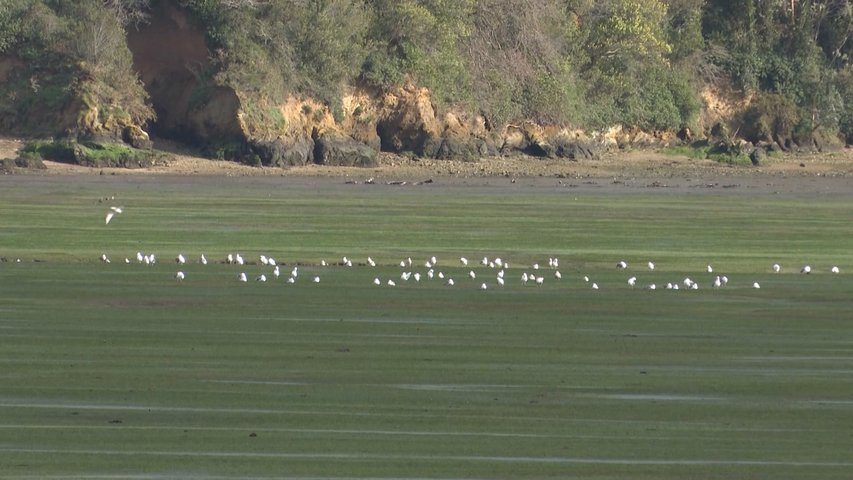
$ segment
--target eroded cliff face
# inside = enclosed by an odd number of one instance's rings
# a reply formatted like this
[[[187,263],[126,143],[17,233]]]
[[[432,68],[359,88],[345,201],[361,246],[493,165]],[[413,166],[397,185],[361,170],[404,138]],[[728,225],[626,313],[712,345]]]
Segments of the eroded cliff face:
[[[214,85],[211,76],[210,53],[206,44],[204,31],[187,13],[170,2],[154,2],[148,23],[128,32],[128,46],[133,55],[134,66],[144,84],[156,113],[158,119],[149,127],[159,135],[194,141],[239,141],[247,136],[240,119],[241,105],[239,97],[232,89]]]

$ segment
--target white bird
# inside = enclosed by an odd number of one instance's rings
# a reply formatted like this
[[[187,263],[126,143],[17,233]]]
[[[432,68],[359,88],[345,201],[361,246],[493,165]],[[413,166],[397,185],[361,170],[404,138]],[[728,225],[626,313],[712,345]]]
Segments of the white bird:
[[[481,263],[483,266],[487,266],[489,262],[488,257],[485,257],[485,255],[481,261]]]
[[[469,276],[472,280],[475,279],[476,279],[476,273],[472,270],[470,271],[469,272]]]
[[[268,258],[264,255],[260,255],[259,258],[259,262],[263,265],[267,265],[268,261]]]
[[[243,282],[247,282],[247,276],[245,272],[241,272],[238,276],[238,281]]]
[[[181,281],[185,280],[185,276],[184,272],[180,271],[178,271],[175,276],[176,280]]]
[[[400,277],[402,281],[408,281],[410,278],[412,274],[411,272],[403,272]]]
[[[421,274],[419,272],[415,272],[413,276],[415,281],[418,282],[419,282],[421,278]]]
[[[806,265],[801,269],[801,273],[810,274],[811,270],[811,268],[809,265]]]
[[[277,262],[275,258],[273,257],[268,257],[267,262],[268,265],[271,266],[277,266]]]
[[[538,286],[542,286],[544,282],[544,277],[543,277],[540,276],[535,278],[535,281]]]
[[[499,257],[497,258],[495,258],[493,263],[498,267],[502,267],[504,265],[503,260]]]
[[[437,258],[435,256],[431,256],[430,261],[430,262],[433,266],[437,264]]]
[[[128,258],[125,258],[125,262],[126,264],[130,264],[131,262],[132,261]]]
[[[562,277],[561,273],[557,270],[556,272],[555,270],[554,277],[558,280],[562,278]]]
[[[775,264],[773,264],[772,269],[775,273],[779,273],[781,269],[781,266],[777,263]]]
[[[273,271],[273,273],[274,277],[278,278],[280,275],[280,269],[278,265],[276,265]]]
[[[298,266],[294,266],[294,267],[291,272],[291,277],[296,278],[298,275]]]
[[[726,286],[729,280],[727,276],[724,275],[720,277],[721,279],[722,286]]]
[[[597,284],[598,283],[593,283],[591,288],[594,290],[598,290],[599,288]]]
[[[181,265],[186,263],[186,259],[183,255],[179,253],[176,258],[175,260],[177,264],[181,264]]]
[[[717,276],[714,281],[713,284],[714,288],[718,288],[722,286],[722,282],[720,276]]]
[[[486,290],[487,288],[487,287],[486,283],[482,283],[480,287],[481,290]]]
[[[145,255],[143,258],[143,260],[146,265],[150,265],[153,263],[151,258],[149,255]]]
[[[588,283],[590,280],[588,276],[585,276],[583,277],[584,281]]]
[[[156,257],[153,253],[149,255],[150,262],[151,264],[155,264],[156,262]]]
[[[629,286],[634,287],[636,283],[636,277],[630,277],[627,282]]]
[[[288,277],[288,280],[287,278],[286,283],[291,284],[295,284],[296,278],[291,276],[292,277]]]
[[[621,269],[625,269],[629,266],[628,265],[625,261],[619,261],[617,264],[617,268]]]
[[[501,277],[497,277],[497,282],[500,286],[504,286],[505,282],[503,278]]]
[[[538,270],[539,269],[539,265],[538,263],[534,263],[532,266],[532,267],[534,270]]]
[[[313,279],[313,283],[320,283],[320,278],[319,276],[315,276]]]
[[[435,270],[431,269],[427,272],[427,275],[428,279],[433,279],[434,275],[434,271]]]
[[[405,260],[401,260],[399,265],[400,265],[401,268],[405,268],[406,267],[406,263]]]
[[[691,284],[689,288],[693,290],[698,290],[699,288],[698,283],[695,283],[695,282]]]
[[[673,284],[670,282],[668,282],[665,288],[668,290],[672,290],[673,288]]]
[[[351,259],[347,261],[345,265],[347,266],[345,267],[351,267],[353,266],[352,261]]]
[[[445,274],[444,276],[443,272],[439,272],[438,274],[438,278],[443,279],[445,278]]]
[[[327,267],[327,262],[325,260],[321,260],[321,266],[325,267],[326,265]]]
[[[138,262],[142,263],[144,261],[144,257],[143,253],[138,251],[136,254],[136,258]]]
[[[451,278],[447,280],[447,285],[450,286],[454,286],[455,283],[453,279]]]
[[[229,264],[233,264],[234,263],[234,259],[233,254],[229,253],[226,258],[226,262]]]
[[[646,287],[650,290],[656,290],[656,284],[653,283],[647,286],[649,287]]]
[[[683,284],[687,287],[690,288],[695,282],[688,277],[683,280]]]
[[[754,282],[753,284],[753,288],[755,289],[759,289],[761,288],[759,283],[758,282]]]
[[[206,265],[208,264],[208,260],[206,258],[204,254],[201,254],[200,258],[200,262],[202,265]]]
[[[110,211],[107,212],[105,219],[105,224],[109,224],[112,219],[116,214],[120,214],[124,212],[123,211],[121,207],[117,207],[114,206],[110,207]]]
[[[529,277],[527,273],[528,272],[524,272],[521,277],[522,282],[526,284],[528,282],[529,278]]]
[[[377,277],[375,277],[373,282],[375,286],[376,285],[381,285],[381,282],[379,278]]]
[[[839,267],[835,266],[832,266],[830,270],[832,274],[833,273],[836,274],[840,273],[840,271]]]
[[[396,286],[396,283],[392,280],[389,279],[387,282],[387,285],[390,286]]]
[[[673,290],[679,290],[679,286],[676,282],[676,284],[673,284],[672,287]]]
[[[713,273],[713,268],[710,264],[705,268],[707,268],[707,272],[709,273]]]
[[[500,278],[504,278],[505,274],[505,270],[500,270],[499,272],[498,270],[497,276]]]
[[[243,257],[239,254],[236,254],[235,259],[236,263],[239,265],[244,265],[245,262]]]
[[[427,268],[428,269],[433,267],[433,264],[428,260],[427,260],[424,265],[426,269]]]
[[[375,267],[376,265],[375,261],[370,257],[368,257],[367,260],[368,265],[371,267]]]
[[[648,265],[649,270],[654,270],[655,268],[655,264],[649,260]]]
[[[104,254],[102,254],[100,258],[100,260],[104,263],[110,263],[110,259]]]
[[[464,257],[460,257],[460,259],[459,259],[463,266],[467,266],[468,264],[468,259]]]
[[[494,269],[496,265],[495,262],[491,261],[490,261],[488,266],[490,266],[488,267]]]
[[[256,276],[256,281],[261,282],[266,282],[267,280],[267,279],[266,275],[262,274],[257,277]]]
[[[347,256],[343,256],[342,259],[342,264],[344,264],[345,265],[349,260]]]

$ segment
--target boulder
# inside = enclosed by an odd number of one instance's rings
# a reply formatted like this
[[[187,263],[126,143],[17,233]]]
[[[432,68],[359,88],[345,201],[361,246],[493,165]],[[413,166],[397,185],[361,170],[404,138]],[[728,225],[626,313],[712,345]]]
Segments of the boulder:
[[[752,150],[749,155],[750,160],[753,166],[759,166],[765,162],[767,158],[767,154],[764,148],[759,147]]]
[[[484,156],[494,156],[499,153],[494,143],[487,139],[475,137],[449,136],[441,139],[437,148],[433,156],[438,159],[449,160],[474,160]]]
[[[133,147],[138,149],[149,150],[153,148],[153,143],[150,139],[148,133],[138,126],[132,125],[124,128],[122,132],[122,140]]]
[[[32,153],[25,152],[15,159],[14,162],[15,166],[20,168],[31,169],[46,169],[46,168],[40,155]]]
[[[341,166],[374,167],[378,166],[378,152],[370,147],[347,136],[330,132],[319,134],[315,132],[314,136],[314,162],[320,165]]]
[[[599,158],[599,153],[597,148],[591,143],[576,141],[572,139],[558,137],[552,140],[553,146],[553,157],[563,158],[574,161],[582,160],[594,160]]]
[[[250,141],[250,149],[252,157],[257,157],[258,163],[265,166],[281,167],[302,166],[312,162],[314,159],[313,153],[315,148],[315,143],[311,138],[305,137],[300,137],[293,139],[278,139],[269,141],[259,140],[254,140]]]

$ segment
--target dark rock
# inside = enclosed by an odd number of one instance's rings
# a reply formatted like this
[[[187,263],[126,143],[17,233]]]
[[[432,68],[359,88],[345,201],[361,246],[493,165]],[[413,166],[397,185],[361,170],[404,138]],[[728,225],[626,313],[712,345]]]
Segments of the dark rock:
[[[17,167],[29,169],[46,169],[42,159],[38,154],[26,153],[22,153],[14,162]]]
[[[764,148],[759,148],[754,149],[749,155],[750,160],[753,166],[759,166],[765,162],[767,158],[767,154]]]
[[[136,126],[129,126],[124,129],[122,133],[122,140],[133,147],[138,149],[149,150],[153,148],[153,143],[150,139],[149,135],[143,130]]]
[[[577,161],[582,159],[587,160],[594,160],[599,158],[599,154],[596,148],[590,144],[574,141],[567,139],[558,138],[554,140],[555,146],[554,155],[559,158],[565,158],[570,160]]]
[[[324,134],[316,135],[314,142],[314,162],[321,165],[342,166],[373,167],[378,166],[378,152],[370,147],[347,136],[339,134]]]
[[[13,173],[16,166],[15,160],[11,159],[0,159],[0,173],[5,174]]]
[[[251,158],[256,158],[259,163],[265,166],[281,167],[302,166],[312,162],[314,159],[313,153],[315,148],[314,141],[307,137],[301,137],[288,142],[281,139],[266,141],[255,140],[250,142]]]
[[[555,157],[556,150],[553,146],[545,142],[538,142],[534,141],[528,143],[526,147],[522,150],[525,154],[536,157],[547,157],[551,158]]]
[[[440,145],[436,150],[434,157],[438,159],[449,160],[475,160],[484,156],[492,156],[497,155],[498,151],[494,143],[487,139],[472,137],[450,136],[441,139]]]

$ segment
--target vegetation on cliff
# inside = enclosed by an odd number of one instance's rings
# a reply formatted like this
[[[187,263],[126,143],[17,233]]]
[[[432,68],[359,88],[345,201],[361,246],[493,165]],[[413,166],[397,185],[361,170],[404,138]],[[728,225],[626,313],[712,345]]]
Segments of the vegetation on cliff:
[[[481,115],[489,130],[523,120],[595,130],[617,124],[649,130],[709,129],[713,126],[699,114],[703,109],[702,90],[737,92],[744,106],[730,122],[728,131],[752,141],[807,144],[837,138],[853,141],[853,8],[847,0],[347,0],[83,0],[0,0],[0,130],[45,134],[47,128],[115,131],[130,125],[145,125],[155,121],[156,109],[134,66],[126,35],[153,21],[152,12],[166,3],[185,12],[204,34],[210,61],[201,65],[187,65],[197,80],[190,108],[209,99],[216,88],[227,87],[260,104],[282,104],[290,97],[310,97],[326,105],[336,121],[343,117],[345,91],[354,84],[379,93],[408,84],[426,87],[439,110],[457,109]],[[283,128],[282,112],[243,104],[244,112]]]

